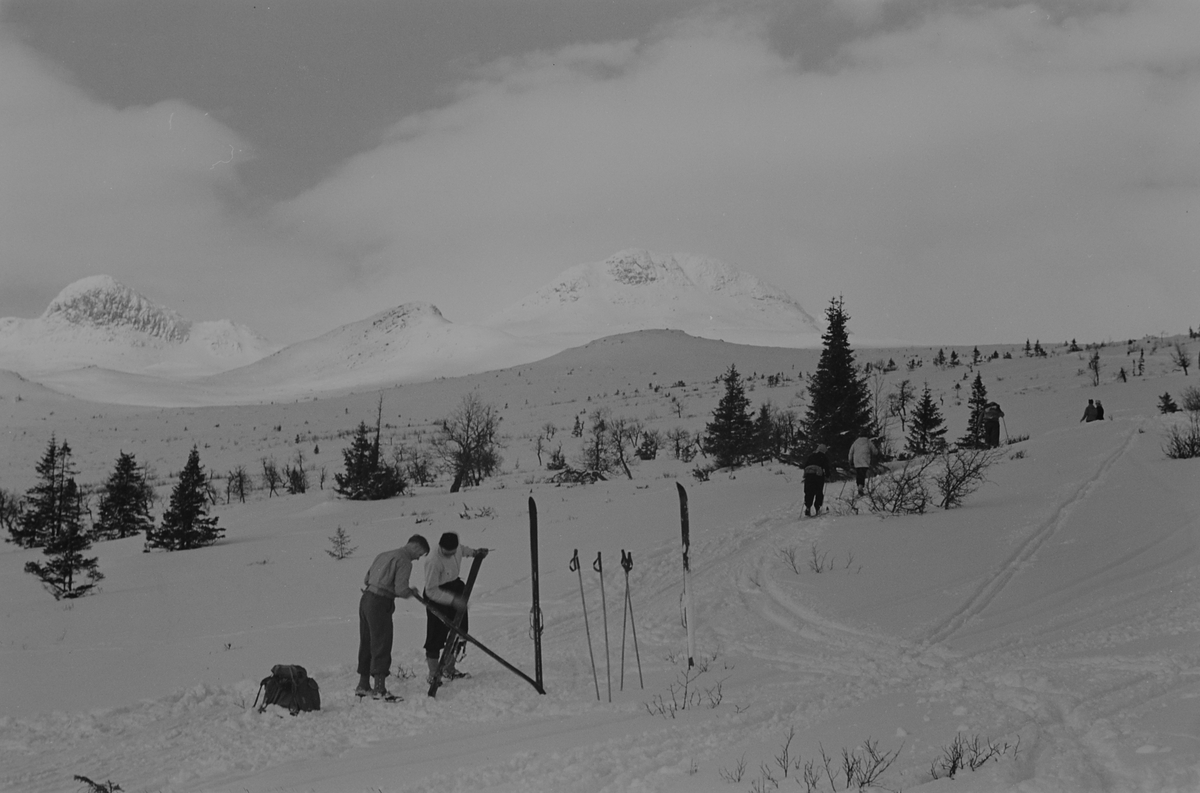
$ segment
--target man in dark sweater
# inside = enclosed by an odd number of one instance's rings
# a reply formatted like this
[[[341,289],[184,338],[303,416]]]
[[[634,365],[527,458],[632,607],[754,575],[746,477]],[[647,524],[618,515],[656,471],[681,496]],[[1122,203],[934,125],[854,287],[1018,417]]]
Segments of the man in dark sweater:
[[[823,502],[824,487],[826,479],[832,476],[831,464],[828,455],[828,446],[820,443],[804,462],[804,493],[805,515],[809,516],[814,513],[819,515]]]

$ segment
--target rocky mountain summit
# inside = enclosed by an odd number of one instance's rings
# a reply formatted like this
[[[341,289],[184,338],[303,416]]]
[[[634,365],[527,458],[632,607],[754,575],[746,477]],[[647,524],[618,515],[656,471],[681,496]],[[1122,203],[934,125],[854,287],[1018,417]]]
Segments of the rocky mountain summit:
[[[122,372],[185,377],[203,376],[243,366],[263,358],[280,348],[249,328],[224,320],[194,322],[156,303],[111,277],[101,274],[79,280],[65,287],[50,303],[40,318],[0,318],[0,368],[33,374],[95,366]]]

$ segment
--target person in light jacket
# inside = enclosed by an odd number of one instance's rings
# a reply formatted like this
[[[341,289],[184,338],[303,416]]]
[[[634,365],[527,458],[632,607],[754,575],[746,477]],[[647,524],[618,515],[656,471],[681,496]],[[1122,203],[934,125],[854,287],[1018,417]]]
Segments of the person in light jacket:
[[[855,470],[857,490],[860,495],[864,493],[866,478],[875,458],[879,453],[879,448],[873,439],[863,433],[854,442],[849,451],[849,458],[851,466]]]
[[[396,598],[411,598],[417,591],[410,586],[412,563],[429,553],[429,543],[421,534],[414,534],[402,548],[378,554],[365,576],[359,608],[360,639],[358,657],[359,681],[354,694],[360,697],[369,695],[377,699],[393,700],[397,698],[387,691],[385,683],[390,672],[393,631],[392,621]],[[373,689],[370,679],[373,675],[375,682]]]
[[[460,626],[464,633],[468,631],[467,603],[464,597],[465,582],[459,577],[462,558],[467,557],[484,557],[489,553],[487,548],[474,549],[460,543],[458,533],[446,532],[440,537],[437,551],[425,565],[425,585],[424,596],[427,601],[427,627],[425,647],[428,674],[427,681],[432,683],[437,676],[441,653],[445,647],[449,628],[433,613],[434,609],[452,621],[461,612]],[[467,676],[457,670],[455,654],[452,653],[443,672],[445,679],[450,680]]]

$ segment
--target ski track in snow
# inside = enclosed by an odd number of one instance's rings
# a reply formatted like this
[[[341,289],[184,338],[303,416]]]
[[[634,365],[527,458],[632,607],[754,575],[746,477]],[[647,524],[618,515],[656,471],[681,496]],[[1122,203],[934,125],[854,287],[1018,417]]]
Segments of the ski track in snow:
[[[1027,537],[993,575],[983,582],[968,599],[921,639],[921,644],[926,647],[946,642],[974,618],[981,614],[1022,570],[1032,563],[1040,550],[1070,518],[1075,509],[1103,484],[1111,470],[1133,445],[1141,425],[1140,421],[1129,432],[1123,444],[1102,461],[1095,472],[1079,486],[1069,498],[1058,506],[1050,516]]]

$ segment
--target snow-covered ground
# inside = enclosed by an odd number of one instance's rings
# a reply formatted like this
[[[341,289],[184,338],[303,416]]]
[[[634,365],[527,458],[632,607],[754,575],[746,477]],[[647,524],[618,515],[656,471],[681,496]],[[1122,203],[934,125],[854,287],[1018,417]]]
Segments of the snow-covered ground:
[[[1016,355],[980,366],[988,393],[1005,407],[1006,432],[1030,439],[1008,446],[986,485],[960,509],[887,519],[845,512],[840,482],[828,486],[830,513],[804,520],[797,470],[770,464],[695,481],[689,464],[661,458],[592,486],[554,487],[538,466],[530,433],[553,421],[569,458],[581,442],[569,435],[574,416],[601,406],[659,428],[702,429],[721,393],[715,379],[731,362],[750,377],[752,403],[803,410],[801,374],[814,370],[819,351],[739,347],[665,332],[603,340],[532,365],[384,391],[385,439],[412,441],[472,388],[500,409],[509,438],[502,475],[454,496],[445,482],[380,504],[339,501],[329,488],[214,508],[228,537],[210,549],[144,554],[138,538],[97,544],[103,589],[80,600],[55,602],[22,567],[39,553],[3,545],[0,554],[0,790],[77,791],[76,774],[140,791],[745,791],[803,789],[796,763],[875,741],[879,751],[899,753],[879,784],[904,791],[1151,791],[1200,789],[1200,461],[1169,461],[1160,448],[1165,425],[1182,419],[1157,415],[1157,396],[1199,382],[1169,368],[1167,352],[1146,342],[1146,375],[1116,382],[1117,368],[1135,365],[1124,343],[1103,348],[1102,385],[1092,388],[1081,356],[1058,349],[1049,358]],[[195,442],[204,465],[218,473],[303,451],[310,465],[340,472],[344,431],[373,418],[378,392],[270,405],[167,409],[105,405],[64,397],[11,375],[0,377],[0,487],[23,493],[52,431],[74,449],[82,483],[103,481],[121,448],[150,463],[168,485]],[[527,498],[539,511],[546,696],[473,648],[461,666],[474,674],[427,699],[420,680],[392,678],[404,702],[354,701],[359,583],[372,557],[420,531],[433,540],[452,529],[469,545],[491,547],[472,600],[473,634],[532,675]],[[895,358],[885,389],[906,378],[941,395],[952,438],[966,429],[966,368],[935,370],[931,350],[858,350],[859,361]],[[302,663],[322,686],[323,710],[294,716],[251,709],[259,681],[277,663]],[[690,493],[697,668],[688,673],[682,620],[677,481]],[[930,768],[957,736],[1009,747],[980,769],[933,781]],[[421,667],[424,616],[418,605],[400,602],[395,659],[404,671]],[[634,554],[630,583],[643,685],[628,630],[621,687],[623,549]],[[567,568],[577,548],[598,679],[593,679],[577,574]],[[356,553],[339,562],[325,552],[338,525],[348,531]],[[1111,421],[1078,424],[1086,399],[1102,398]],[[603,555],[607,648],[596,554]],[[762,378],[776,372],[792,379],[773,389]],[[830,566],[819,574],[807,566],[814,552]],[[902,364],[915,354],[926,362],[912,373]]]

